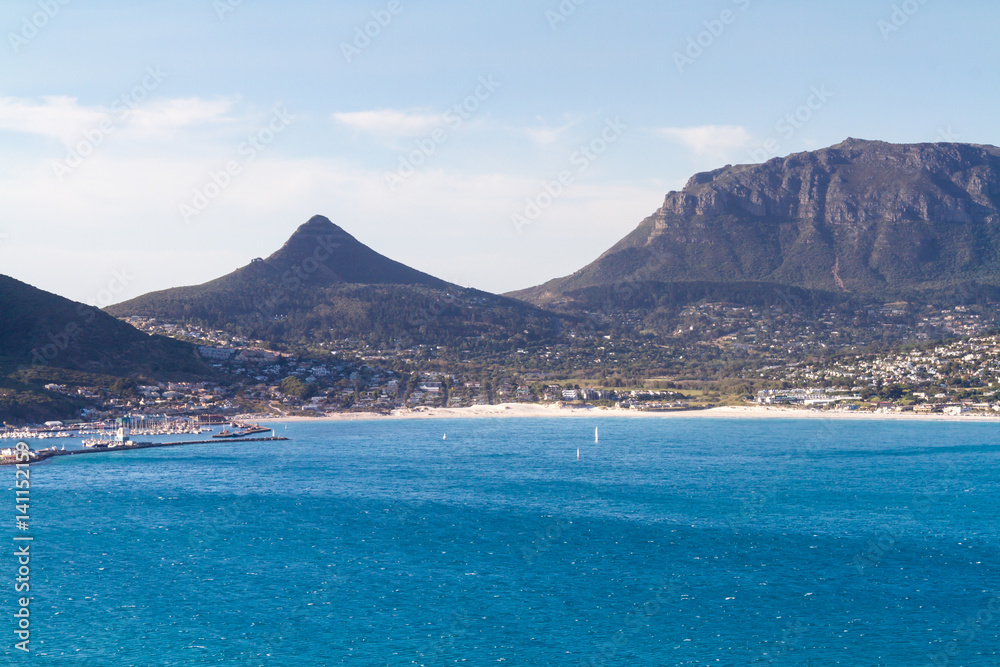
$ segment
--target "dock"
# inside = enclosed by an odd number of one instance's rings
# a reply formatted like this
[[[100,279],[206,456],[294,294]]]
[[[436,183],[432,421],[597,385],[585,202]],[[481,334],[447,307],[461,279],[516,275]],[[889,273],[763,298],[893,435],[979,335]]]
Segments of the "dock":
[[[222,444],[289,441],[288,437],[263,437],[261,438],[244,438],[238,439],[230,438],[173,442],[134,442],[130,444],[113,447],[98,447],[76,450],[45,450],[39,451],[31,450],[29,460],[19,463],[35,463],[56,457],[104,453],[126,452],[143,449],[180,446],[200,444]],[[14,465],[17,461],[0,461],[0,465]]]

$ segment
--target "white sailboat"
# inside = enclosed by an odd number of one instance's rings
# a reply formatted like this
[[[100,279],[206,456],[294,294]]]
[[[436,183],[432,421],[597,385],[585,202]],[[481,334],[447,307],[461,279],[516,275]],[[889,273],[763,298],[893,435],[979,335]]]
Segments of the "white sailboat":
[[[447,435],[445,434],[443,434],[443,436],[442,440],[446,440],[447,439]]]
[[[577,457],[576,457],[579,462],[580,458],[580,450],[578,447],[577,452]]]
[[[599,438],[598,429],[599,428],[595,427],[594,442],[597,443],[599,442]]]

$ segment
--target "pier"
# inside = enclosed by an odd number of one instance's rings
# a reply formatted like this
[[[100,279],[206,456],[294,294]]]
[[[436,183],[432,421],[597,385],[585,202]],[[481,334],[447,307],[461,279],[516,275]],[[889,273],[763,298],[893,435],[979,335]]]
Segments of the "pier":
[[[287,437],[263,437],[261,438],[244,438],[238,439],[230,438],[173,442],[136,442],[110,447],[105,446],[76,450],[31,450],[29,459],[20,463],[34,463],[57,457],[104,453],[124,452],[150,448],[173,447],[200,444],[220,444],[243,443],[289,441]],[[17,462],[13,460],[0,460],[0,465],[12,465]]]

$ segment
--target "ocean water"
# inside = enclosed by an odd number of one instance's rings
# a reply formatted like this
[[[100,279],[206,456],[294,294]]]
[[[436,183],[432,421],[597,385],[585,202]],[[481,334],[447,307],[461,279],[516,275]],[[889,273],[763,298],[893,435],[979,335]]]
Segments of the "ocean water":
[[[66,458],[32,466],[31,654],[14,650],[14,472],[5,468],[9,529],[0,569],[7,573],[0,604],[8,618],[3,664],[60,665],[701,665],[1000,666],[1000,443],[997,426],[989,423],[583,418],[310,423],[276,427],[292,441],[251,445],[228,443]]]

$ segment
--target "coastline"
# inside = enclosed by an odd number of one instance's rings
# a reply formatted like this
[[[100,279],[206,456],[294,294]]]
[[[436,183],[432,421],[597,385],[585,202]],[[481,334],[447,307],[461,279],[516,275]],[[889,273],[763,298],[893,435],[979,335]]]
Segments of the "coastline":
[[[500,418],[605,418],[674,419],[678,418],[745,419],[795,419],[912,421],[999,422],[1000,415],[974,415],[918,414],[911,412],[889,413],[855,412],[833,412],[784,407],[748,405],[744,406],[724,406],[711,408],[652,412],[613,408],[564,406],[555,404],[516,404],[485,405],[457,408],[435,408],[397,409],[387,415],[372,413],[337,413],[321,416],[254,417],[263,422],[385,421],[394,420],[469,419]]]

